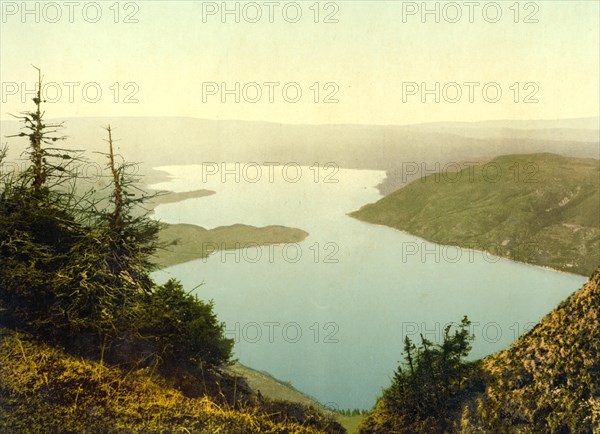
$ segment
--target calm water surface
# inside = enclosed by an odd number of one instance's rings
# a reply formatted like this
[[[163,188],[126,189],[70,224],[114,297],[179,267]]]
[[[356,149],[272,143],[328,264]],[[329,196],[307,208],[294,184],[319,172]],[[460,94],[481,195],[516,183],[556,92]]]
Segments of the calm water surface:
[[[157,206],[154,217],[164,222],[196,224],[208,228],[241,223],[257,226],[278,225],[301,228],[310,234],[303,243],[218,252],[208,258],[174,266],[156,273],[159,283],[176,276],[189,288],[204,283],[196,292],[204,299],[214,299],[219,318],[226,323],[228,336],[236,339],[235,357],[245,364],[286,381],[325,404],[340,408],[370,408],[390,378],[401,357],[403,337],[407,335],[416,339],[422,333],[431,340],[439,342],[445,324],[469,315],[476,338],[472,355],[478,358],[504,348],[585,282],[586,278],[512,262],[475,251],[437,245],[389,228],[363,223],[347,216],[352,211],[381,197],[375,186],[386,177],[382,171],[314,168],[272,168],[240,165],[239,169],[232,164],[224,180],[211,166],[173,166],[159,168],[171,174],[172,179],[151,187],[181,192],[204,188],[216,191],[216,195]]]

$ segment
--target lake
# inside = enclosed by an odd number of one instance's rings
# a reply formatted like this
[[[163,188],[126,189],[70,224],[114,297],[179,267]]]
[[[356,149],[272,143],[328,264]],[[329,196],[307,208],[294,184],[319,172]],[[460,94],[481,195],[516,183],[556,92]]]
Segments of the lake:
[[[473,250],[438,245],[390,228],[368,224],[351,218],[346,214],[382,197],[375,186],[385,179],[384,171],[340,169],[326,166],[301,167],[294,165],[232,164],[224,166],[214,164],[159,167],[173,178],[151,188],[182,192],[205,188],[216,191],[215,195],[157,206],[154,217],[166,223],[190,223],[209,228],[240,223],[257,226],[280,225],[304,229],[310,234],[302,243],[248,248],[240,250],[217,252],[208,258],[177,265],[154,273],[156,280],[161,283],[172,277],[178,278],[190,289],[204,283],[196,291],[201,298],[214,300],[216,313],[227,326],[227,335],[236,340],[234,357],[254,369],[264,370],[333,408],[370,408],[388,383],[401,358],[404,335],[418,340],[420,332],[432,341],[440,342],[445,325],[466,315],[473,321],[472,330],[475,336],[471,358],[479,358],[506,347],[587,280],[583,277],[513,262]]]

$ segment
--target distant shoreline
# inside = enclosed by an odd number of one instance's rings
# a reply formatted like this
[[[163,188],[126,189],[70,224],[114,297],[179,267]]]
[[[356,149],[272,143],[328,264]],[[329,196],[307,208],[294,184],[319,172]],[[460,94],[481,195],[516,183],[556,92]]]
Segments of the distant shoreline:
[[[201,189],[196,190],[183,192],[176,192],[165,190],[158,190],[157,195],[148,202],[148,209],[150,210],[151,214],[155,208],[160,205],[176,203],[191,199],[200,198],[216,194],[216,192],[211,190]]]
[[[569,272],[553,268],[548,266],[519,261],[503,256],[498,255],[483,249],[471,247],[464,247],[459,245],[443,244],[435,242],[403,230],[383,224],[377,223],[371,223],[353,216],[348,212],[348,216],[364,224],[377,226],[393,230],[418,239],[428,243],[446,247],[454,247],[460,249],[466,249],[483,254],[495,257],[499,260],[504,260],[515,264],[519,264],[525,266],[534,267],[567,275],[581,277],[588,279],[589,276]],[[493,262],[489,261],[489,263],[494,263],[498,261]]]
[[[302,229],[274,225],[263,227],[258,227],[241,224],[236,224],[228,226],[222,226],[211,229],[206,229],[200,226],[191,224],[166,224],[159,234],[159,243],[165,246],[156,252],[154,259],[159,269],[164,269],[177,265],[201,259],[205,259],[216,252],[226,250],[240,250],[251,247],[297,243],[304,241],[310,235]]]

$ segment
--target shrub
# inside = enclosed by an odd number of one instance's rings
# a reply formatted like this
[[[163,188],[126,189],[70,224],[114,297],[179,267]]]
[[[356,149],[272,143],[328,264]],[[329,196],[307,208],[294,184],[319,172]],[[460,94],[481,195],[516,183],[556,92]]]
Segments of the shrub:
[[[450,428],[455,416],[466,396],[485,387],[477,375],[478,363],[465,362],[464,358],[469,354],[474,336],[469,333],[470,321],[465,316],[455,331],[451,334],[451,326],[446,326],[442,344],[436,346],[421,335],[421,343],[418,347],[405,337],[404,353],[406,362],[404,366],[399,366],[395,374],[391,385],[379,400],[374,410],[362,423],[361,434],[385,432],[409,433],[416,432],[447,432]],[[476,379],[467,381],[468,377]]]
[[[139,328],[141,335],[150,339],[154,342],[160,358],[169,365],[178,364],[197,365],[201,363],[216,365],[226,362],[230,358],[233,346],[233,340],[224,337],[224,324],[219,322],[213,310],[213,302],[206,303],[198,299],[197,295],[192,295],[185,292],[180,282],[172,279],[162,285],[157,287],[147,299]]]

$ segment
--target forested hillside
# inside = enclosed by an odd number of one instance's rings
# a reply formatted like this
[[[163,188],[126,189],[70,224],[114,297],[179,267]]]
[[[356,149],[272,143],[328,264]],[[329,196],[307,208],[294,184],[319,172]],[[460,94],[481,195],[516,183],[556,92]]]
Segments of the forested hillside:
[[[430,175],[417,180],[374,203],[363,207],[350,215],[366,222],[385,225],[407,232],[437,243],[487,251],[495,255],[518,261],[588,276],[600,262],[600,168],[598,160],[570,158],[552,154],[531,154],[527,155],[510,155],[498,157],[483,165],[466,168],[459,172],[444,172]]]

